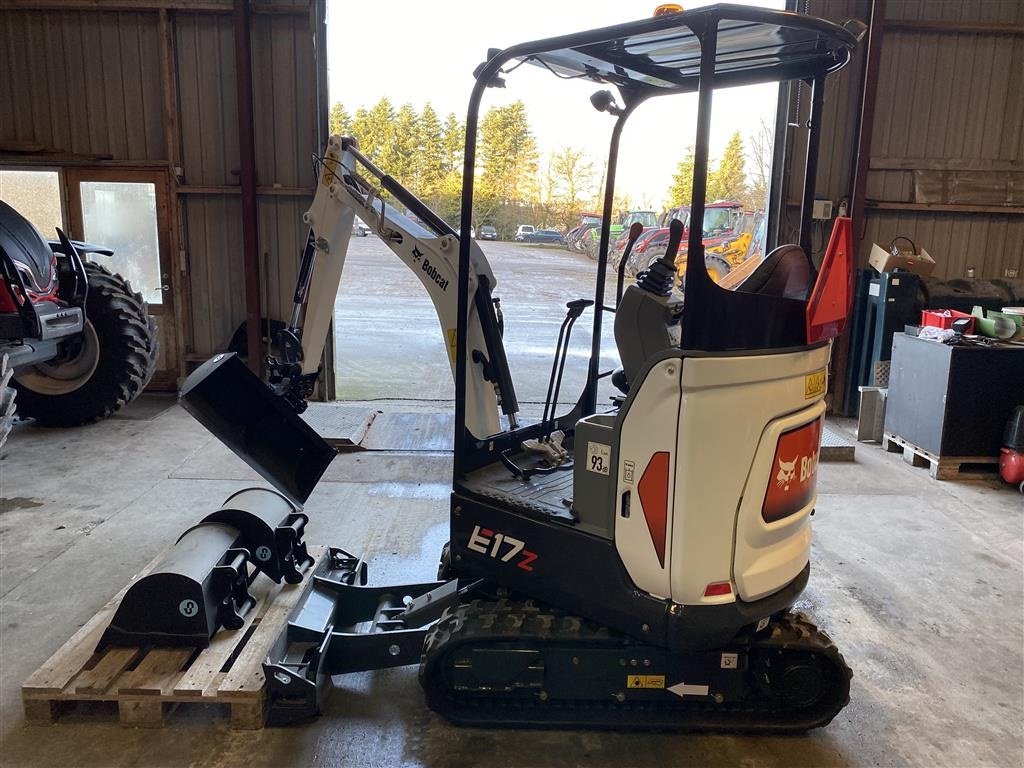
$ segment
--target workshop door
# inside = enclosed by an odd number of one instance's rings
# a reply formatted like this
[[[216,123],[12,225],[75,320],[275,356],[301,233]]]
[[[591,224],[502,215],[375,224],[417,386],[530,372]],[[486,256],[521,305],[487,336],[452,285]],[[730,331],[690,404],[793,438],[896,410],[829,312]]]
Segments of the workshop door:
[[[167,172],[159,169],[133,170],[110,168],[66,168],[65,172],[70,230],[73,238],[108,247],[114,251],[113,257],[94,255],[90,259],[125,277],[135,291],[141,293],[158,327],[159,357],[156,371],[148,390],[175,390],[179,376],[174,291],[175,274],[171,264],[170,214],[167,189]]]

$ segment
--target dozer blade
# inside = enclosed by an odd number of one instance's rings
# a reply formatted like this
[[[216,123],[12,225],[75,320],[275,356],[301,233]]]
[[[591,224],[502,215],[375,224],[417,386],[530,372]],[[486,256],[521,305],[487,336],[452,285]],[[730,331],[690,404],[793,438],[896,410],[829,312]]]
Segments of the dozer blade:
[[[306,501],[336,453],[283,399],[278,396],[233,353],[217,354],[198,368],[187,379],[180,393],[181,404],[187,411],[274,487],[300,505]]]

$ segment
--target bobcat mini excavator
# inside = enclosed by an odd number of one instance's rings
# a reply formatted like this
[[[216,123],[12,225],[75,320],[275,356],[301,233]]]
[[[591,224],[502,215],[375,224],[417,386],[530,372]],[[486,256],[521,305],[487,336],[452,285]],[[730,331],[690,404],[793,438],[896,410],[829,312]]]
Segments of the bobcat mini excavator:
[[[265,662],[271,723],[286,723],[318,714],[332,675],[417,663],[428,706],[454,722],[470,725],[706,729],[797,732],[827,724],[848,701],[851,672],[829,637],[791,609],[808,582],[816,474],[831,342],[844,325],[849,300],[850,222],[840,218],[820,266],[809,258],[811,214],[825,79],[848,62],[858,37],[846,28],[808,16],[751,7],[720,5],[492,50],[477,71],[467,117],[461,232],[471,230],[479,107],[484,91],[521,63],[612,87],[592,96],[594,106],[614,118],[594,295],[571,299],[556,349],[543,419],[523,424],[502,340],[493,274],[482,252],[359,152],[357,140],[333,136],[318,163],[318,181],[291,319],[269,364],[269,387],[230,354],[215,356],[192,374],[181,394],[186,407],[299,508],[334,455],[297,415],[312,392],[356,214],[416,273],[433,302],[448,346],[456,390],[453,486],[450,501],[450,535],[435,582],[368,587],[366,563],[336,547],[306,578],[313,582]],[[605,303],[607,255],[619,138],[630,115],[650,98],[696,92],[698,105],[689,252],[700,256],[713,89],[781,80],[804,80],[811,93],[799,245],[780,245],[736,290],[722,289],[710,280],[701,257],[687,260],[685,297],[674,288],[682,224],[674,221],[667,253],[624,290],[619,277],[616,307]],[[569,412],[555,413],[571,327],[588,310],[594,315],[586,386]],[[615,373],[601,369],[603,320],[611,318],[622,365]],[[617,389],[610,406],[598,407],[598,387],[608,376]]]

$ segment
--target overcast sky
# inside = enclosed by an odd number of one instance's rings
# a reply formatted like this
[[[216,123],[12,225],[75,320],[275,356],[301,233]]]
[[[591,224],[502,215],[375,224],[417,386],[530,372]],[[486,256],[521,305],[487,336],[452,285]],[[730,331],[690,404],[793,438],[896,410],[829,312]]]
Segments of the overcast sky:
[[[344,0],[328,2],[330,102],[341,101],[352,114],[358,107],[369,107],[386,95],[396,107],[408,101],[419,110],[428,99],[442,116],[452,111],[464,121],[475,67],[485,59],[487,49],[648,17],[658,3],[629,0],[518,0],[502,2],[491,0],[436,0],[430,3],[396,0],[389,3],[354,4]],[[525,66],[506,77],[506,89],[489,89],[481,109],[522,99],[539,145],[542,168],[551,150],[567,145],[586,149],[600,174],[613,119],[590,106],[589,95],[599,88],[593,83],[559,80],[540,68]],[[660,211],[676,165],[694,139],[696,94],[655,99],[641,106],[629,121],[623,135],[618,168],[617,192],[630,194],[636,207],[644,203]],[[776,84],[719,91],[713,104],[711,158],[719,155],[732,131],[738,129],[746,136],[754,133],[761,119],[773,125],[778,90]],[[782,8],[785,0],[738,2]],[[683,3],[687,9],[711,4],[702,0]]]

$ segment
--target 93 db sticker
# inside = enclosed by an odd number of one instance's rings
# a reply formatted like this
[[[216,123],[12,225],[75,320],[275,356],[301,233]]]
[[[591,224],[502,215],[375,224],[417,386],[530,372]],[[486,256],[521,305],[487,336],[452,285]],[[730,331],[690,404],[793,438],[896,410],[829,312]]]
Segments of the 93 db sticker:
[[[586,468],[589,471],[606,476],[610,474],[610,447],[609,445],[588,441],[587,447]]]

